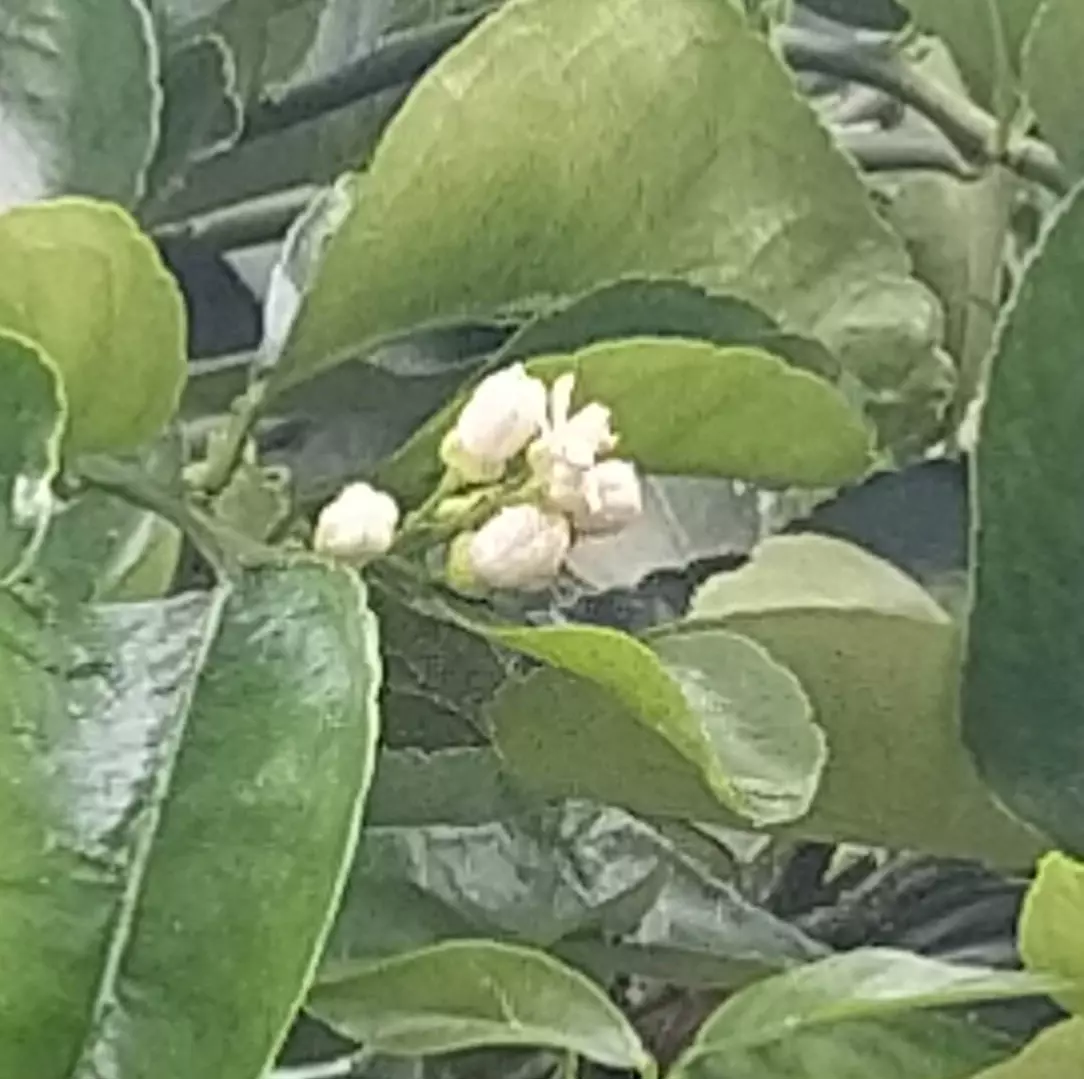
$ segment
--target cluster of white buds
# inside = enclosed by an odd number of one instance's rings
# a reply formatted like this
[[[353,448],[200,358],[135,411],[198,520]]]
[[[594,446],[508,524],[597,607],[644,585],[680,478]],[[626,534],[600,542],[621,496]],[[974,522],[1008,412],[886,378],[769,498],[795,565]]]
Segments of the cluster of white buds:
[[[615,533],[633,521],[642,511],[641,485],[634,466],[628,461],[606,458],[617,446],[609,408],[594,402],[573,413],[574,374],[558,376],[550,392],[519,363],[487,377],[479,384],[441,447],[442,461],[466,483],[492,483],[506,475],[514,461],[523,453],[528,475],[521,485],[522,499],[502,507],[475,531],[462,532],[450,546],[447,568],[448,582],[461,589],[535,589],[552,581],[564,562],[577,534]]]

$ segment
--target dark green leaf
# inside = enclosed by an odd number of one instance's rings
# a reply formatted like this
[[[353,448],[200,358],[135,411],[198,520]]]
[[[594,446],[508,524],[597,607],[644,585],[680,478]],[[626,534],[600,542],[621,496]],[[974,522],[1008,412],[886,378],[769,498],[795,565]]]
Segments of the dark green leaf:
[[[52,597],[65,604],[99,601],[152,599],[165,595],[172,581],[181,550],[182,537],[178,528],[153,513],[113,495],[89,487],[58,508],[34,569]],[[178,491],[184,453],[183,440],[175,429],[134,456],[140,468],[166,490]]]
[[[670,848],[651,828],[619,810],[572,802],[532,808],[468,825],[441,822],[413,827],[366,827],[337,921],[325,954],[324,969],[334,971],[341,963],[389,955],[454,937],[483,935],[546,948],[567,935],[605,930],[616,934],[632,929],[653,902],[669,876]]]
[[[240,133],[243,119],[242,103],[237,93],[233,57],[226,42],[216,34],[188,41],[167,54],[164,67],[161,135],[148,180],[148,187],[156,200],[162,199],[173,185],[183,183],[184,175],[190,166],[229,147]]]
[[[571,355],[536,357],[528,362],[527,371],[548,381],[567,371],[577,372],[576,400],[604,402],[613,411],[623,454],[649,473],[729,477],[770,486],[834,487],[861,476],[870,462],[870,435],[861,417],[831,384],[757,348],[719,348],[707,342],[670,338],[634,338],[597,343]],[[387,465],[384,478],[407,498],[419,499],[440,479],[439,443],[463,405],[462,395],[420,431]]]
[[[707,1020],[671,1075],[680,1077],[874,1076],[898,1078],[968,1076],[1004,1053],[1004,1039],[964,1021],[918,1011],[937,1007],[1033,996],[1045,992],[1044,982],[1026,974],[944,963],[889,949],[865,949],[813,963],[763,981],[733,996]]]
[[[440,945],[323,979],[310,995],[309,1008],[332,1026],[376,1050],[409,1055],[438,1053],[490,1045],[521,1045],[565,1049],[611,1067],[650,1072],[654,1066],[633,1029],[604,993],[581,975],[540,952],[483,941],[459,941]]]
[[[1048,0],[1040,6],[1027,42],[1024,57],[1024,83],[1029,103],[1035,111],[1043,134],[1056,148],[1066,164],[1078,174],[1084,169],[1084,134],[1075,105],[1076,96],[1074,89],[1079,83],[1078,63],[1084,44],[1084,8],[1070,0]]]
[[[1076,450],[1079,439],[1078,405],[1084,400],[1084,372],[1077,360],[1084,331],[1084,311],[1078,301],[1078,284],[1084,271],[1084,195],[1078,192],[1056,219],[1006,315],[992,367],[979,444],[973,456],[973,492],[978,518],[974,549],[974,593],[964,694],[964,734],[982,773],[1006,805],[1072,852],[1084,851],[1084,747],[1079,736],[1084,699],[1084,677],[1078,645],[1084,624],[1078,599],[1084,592],[1079,493],[1084,487],[1084,460]]]
[[[663,275],[719,291],[735,291],[793,327],[835,346],[860,378],[867,366],[901,374],[931,363],[940,327],[933,297],[908,278],[904,249],[876,217],[851,166],[834,148],[767,44],[748,30],[732,5],[711,0],[673,0],[663,8],[650,0],[543,0],[501,8],[423,77],[387,130],[368,171],[347,185],[352,204],[322,263],[275,375],[280,387],[355,355],[370,342],[400,334],[413,327],[576,295],[621,277]]]
[[[19,573],[25,555],[32,556],[43,540],[53,509],[51,486],[59,467],[61,441],[66,423],[67,407],[59,377],[50,359],[30,341],[11,334],[0,332],[0,385],[4,386],[0,400],[0,582]]]
[[[956,710],[960,641],[952,619],[914,581],[857,547],[823,536],[771,538],[759,547],[748,566],[713,578],[697,593],[690,613],[691,625],[721,625],[757,641],[798,676],[827,735],[831,755],[810,815],[794,827],[804,835],[837,841],[847,840],[1011,862],[1030,859],[1042,840],[1004,812],[985,789],[962,744]]]
[[[0,1024],[0,1070],[15,1075],[261,1075],[293,1016],[327,931],[354,838],[375,750],[377,670],[375,628],[358,582],[345,570],[303,566],[256,572],[229,590],[157,603],[92,609],[62,637],[1,594],[0,705],[4,745],[0,770],[0,817],[4,824],[0,902],[0,956],[8,973]]]
[[[0,327],[20,332],[43,347],[60,373],[69,407],[70,426],[65,445],[71,453],[131,449],[157,435],[176,409],[186,376],[184,307],[179,288],[164,266],[152,242],[126,213],[115,206],[84,199],[67,198],[15,209],[0,216]]]
[[[158,59],[150,16],[140,0],[5,0],[0,16],[0,136],[4,165],[0,180],[0,208],[63,194],[91,195],[131,205],[139,198],[158,133]]]

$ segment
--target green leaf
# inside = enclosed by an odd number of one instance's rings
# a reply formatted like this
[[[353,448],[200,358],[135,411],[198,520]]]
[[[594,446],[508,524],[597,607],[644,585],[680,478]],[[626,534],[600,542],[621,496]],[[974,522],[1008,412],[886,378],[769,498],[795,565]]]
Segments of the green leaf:
[[[809,334],[836,348],[860,378],[867,367],[898,374],[929,363],[941,328],[934,298],[909,278],[903,247],[874,214],[854,169],[832,143],[766,42],[751,32],[732,5],[711,0],[674,0],[663,7],[651,0],[537,0],[504,5],[423,76],[387,129],[367,172],[351,181],[352,207],[322,261],[273,379],[280,388],[365,351],[368,344],[425,324],[532,306],[541,299],[571,297],[624,277],[675,276],[714,291],[730,291],[759,305],[796,332]]]
[[[1019,71],[1021,54],[1030,27],[1042,0],[952,0],[951,4],[938,0],[903,0],[919,25],[937,35],[949,46],[972,93],[979,103],[1007,117],[1015,104],[1013,95]]]
[[[961,645],[952,619],[917,584],[890,565],[842,541],[813,535],[772,538],[760,545],[747,567],[712,578],[695,596],[687,626],[719,625],[757,641],[798,677],[827,736],[831,754],[811,813],[794,828],[803,835],[836,841],[847,840],[1017,863],[1032,858],[1042,841],[999,808],[982,783],[962,743],[955,709]]]
[[[1043,1031],[1021,1051],[1013,1057],[978,1074],[979,1080],[1023,1080],[1027,1078],[1071,1078],[1081,1071],[1081,1062],[1084,1058],[1084,1019],[1074,1018],[1055,1025]]]
[[[160,138],[148,179],[148,187],[156,200],[161,200],[177,185],[183,184],[185,172],[192,166],[228,148],[240,134],[243,122],[243,105],[237,93],[234,60],[227,44],[219,35],[208,35],[185,43],[167,54],[163,75],[163,107]]]
[[[1050,852],[1040,860],[1037,876],[1029,888],[1020,917],[1019,934],[1019,948],[1026,965],[1033,970],[1061,975],[1079,984],[1084,982],[1084,864],[1059,852]],[[1084,1013],[1084,995],[1078,992],[1059,998],[1065,1007],[1075,1013]]]
[[[732,997],[706,1021],[670,1075],[680,1077],[876,1076],[890,1078],[965,1076],[997,1059],[1004,1050],[1004,1039],[967,1022],[919,1010],[997,1000],[1011,1000],[1043,993],[1045,984],[1028,974],[944,963],[895,950],[870,948],[832,957],[762,981]]]
[[[181,551],[182,535],[175,525],[147,510],[95,488],[88,488],[61,504],[57,509],[34,569],[51,596],[66,606],[85,602],[151,599],[164,596],[171,584]],[[133,457],[143,472],[165,490],[178,493],[185,450],[180,432],[174,429]]]
[[[156,436],[177,408],[186,376],[184,305],[180,291],[151,242],[123,210],[107,204],[73,198],[20,207],[0,215],[0,326],[27,336],[46,350],[60,372],[69,406],[69,428],[65,445],[71,453],[130,449]]]
[[[602,991],[577,972],[538,951],[483,941],[449,942],[380,963],[344,970],[337,978],[323,980],[310,995],[307,1008],[337,1030],[364,1043],[370,1049],[402,1055],[433,1054],[491,1045],[549,1047],[566,1050],[613,1068],[650,1072],[654,1065],[633,1029]]]
[[[63,637],[7,595],[0,593],[0,814],[5,840],[0,859],[0,958],[7,974],[0,1020],[0,1072],[28,1076],[261,1075],[293,1017],[324,940],[354,841],[375,750],[378,667],[374,625],[360,585],[349,571],[311,565],[255,572],[229,589],[154,603],[86,609],[84,620],[68,619]]]
[[[1078,597],[1084,593],[1084,563],[1080,560],[1081,524],[1076,506],[1084,481],[1084,462],[1079,453],[1078,407],[1084,400],[1084,377],[1077,359],[1084,332],[1084,314],[1078,301],[1078,284],[1084,274],[1084,197],[1079,190],[1056,218],[1006,314],[990,375],[980,441],[972,460],[972,494],[978,517],[974,543],[973,601],[963,699],[965,737],[983,775],[1007,806],[1070,851],[1084,851],[1084,746],[1079,737],[1084,691],[1078,644],[1084,623]]]
[[[549,381],[568,371],[577,372],[576,401],[601,401],[613,410],[623,454],[648,473],[727,477],[777,487],[832,487],[860,477],[870,463],[870,434],[863,421],[840,392],[825,381],[757,348],[719,348],[707,342],[668,338],[639,338],[597,343],[571,355],[535,357],[526,364],[528,372]],[[441,437],[452,427],[468,393],[464,393],[429,423],[388,463],[383,478],[409,499],[421,498],[439,479],[441,466],[438,453]]]
[[[631,931],[670,877],[671,848],[653,829],[618,809],[577,802],[541,806],[524,801],[519,811],[468,824],[444,821],[409,827],[366,826],[322,965],[332,973],[345,963],[384,957],[451,938],[484,935],[526,945],[548,947],[572,934]]]
[[[0,180],[0,208],[63,194],[90,195],[131,205],[142,195],[145,172],[157,141],[160,92],[157,85],[158,59],[150,17],[140,0],[6,0],[0,15],[0,145],[5,165]]]
[[[489,710],[495,741],[510,769],[531,787],[548,793],[592,798],[651,814],[733,822],[735,812],[760,825],[799,817],[809,805],[824,762],[823,738],[812,720],[808,701],[796,679],[755,644],[732,634],[714,631],[660,640],[655,651],[618,631],[586,625],[535,629],[485,629],[498,640],[554,666],[504,684]]]
[[[59,469],[60,445],[66,422],[67,408],[61,383],[50,359],[33,343],[9,333],[0,332],[0,431],[0,583],[20,573],[24,559],[31,558],[44,539],[53,509],[51,485]]]
[[[598,288],[554,310],[543,313],[520,329],[498,352],[493,367],[537,356],[573,353],[590,344],[632,337],[675,337],[711,342],[719,346],[736,345],[752,346],[789,360],[793,365],[834,380],[840,373],[839,360],[817,341],[784,332],[776,321],[756,306],[727,294],[713,294],[679,279],[628,279]]]
[[[1078,63],[1084,44],[1084,9],[1072,0],[1048,0],[1040,6],[1027,41],[1024,56],[1024,83],[1029,103],[1034,110],[1044,137],[1055,146],[1065,163],[1077,173],[1084,171],[1084,135],[1075,106],[1076,95],[1073,90],[1079,83]]]

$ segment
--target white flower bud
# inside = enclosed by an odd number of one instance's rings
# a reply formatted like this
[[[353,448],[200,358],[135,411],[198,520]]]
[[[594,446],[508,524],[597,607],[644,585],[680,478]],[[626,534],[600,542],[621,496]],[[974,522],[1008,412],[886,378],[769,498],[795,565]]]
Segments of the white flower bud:
[[[313,541],[314,550],[360,565],[387,551],[393,543],[400,516],[399,508],[391,496],[362,481],[346,486],[336,498],[322,510],[317,520]]]
[[[567,519],[562,515],[544,510],[533,504],[521,504],[502,509],[469,538],[469,542],[453,551],[457,557],[457,575],[460,580],[468,578],[490,588],[530,590],[544,587],[555,578],[571,546],[571,531]]]
[[[582,503],[573,513],[574,524],[579,532],[604,534],[620,531],[642,514],[642,492],[639,478],[632,463],[624,460],[613,459],[599,463],[589,470],[584,478]]]
[[[522,364],[515,364],[488,376],[477,386],[461,412],[454,428],[442,443],[441,456],[445,464],[471,482],[490,482],[500,477],[509,461],[523,450],[542,428],[546,419],[546,390],[543,383],[527,374]]]

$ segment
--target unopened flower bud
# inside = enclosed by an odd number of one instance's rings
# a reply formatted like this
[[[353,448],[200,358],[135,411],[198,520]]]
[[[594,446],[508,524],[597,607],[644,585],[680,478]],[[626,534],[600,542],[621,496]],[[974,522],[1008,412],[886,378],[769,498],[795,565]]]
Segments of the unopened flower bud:
[[[483,483],[499,479],[509,461],[523,450],[542,428],[546,419],[546,389],[541,381],[528,375],[522,364],[516,364],[487,376],[476,388],[460,414],[455,426],[441,444],[441,457],[445,464],[470,482]]]
[[[578,531],[585,533],[608,533],[620,531],[642,514],[642,492],[639,478],[632,463],[624,460],[612,459],[597,464],[588,471],[584,479],[582,504],[573,512],[574,524]]]
[[[534,504],[521,504],[502,509],[478,530],[453,543],[449,560],[450,582],[453,576],[464,583],[473,582],[490,588],[530,590],[544,587],[556,577],[568,553],[571,543],[571,529],[564,515],[544,510]]]
[[[393,543],[400,516],[399,508],[391,496],[362,481],[346,486],[336,498],[322,510],[317,520],[313,541],[314,550],[357,564],[362,564],[387,551]]]

